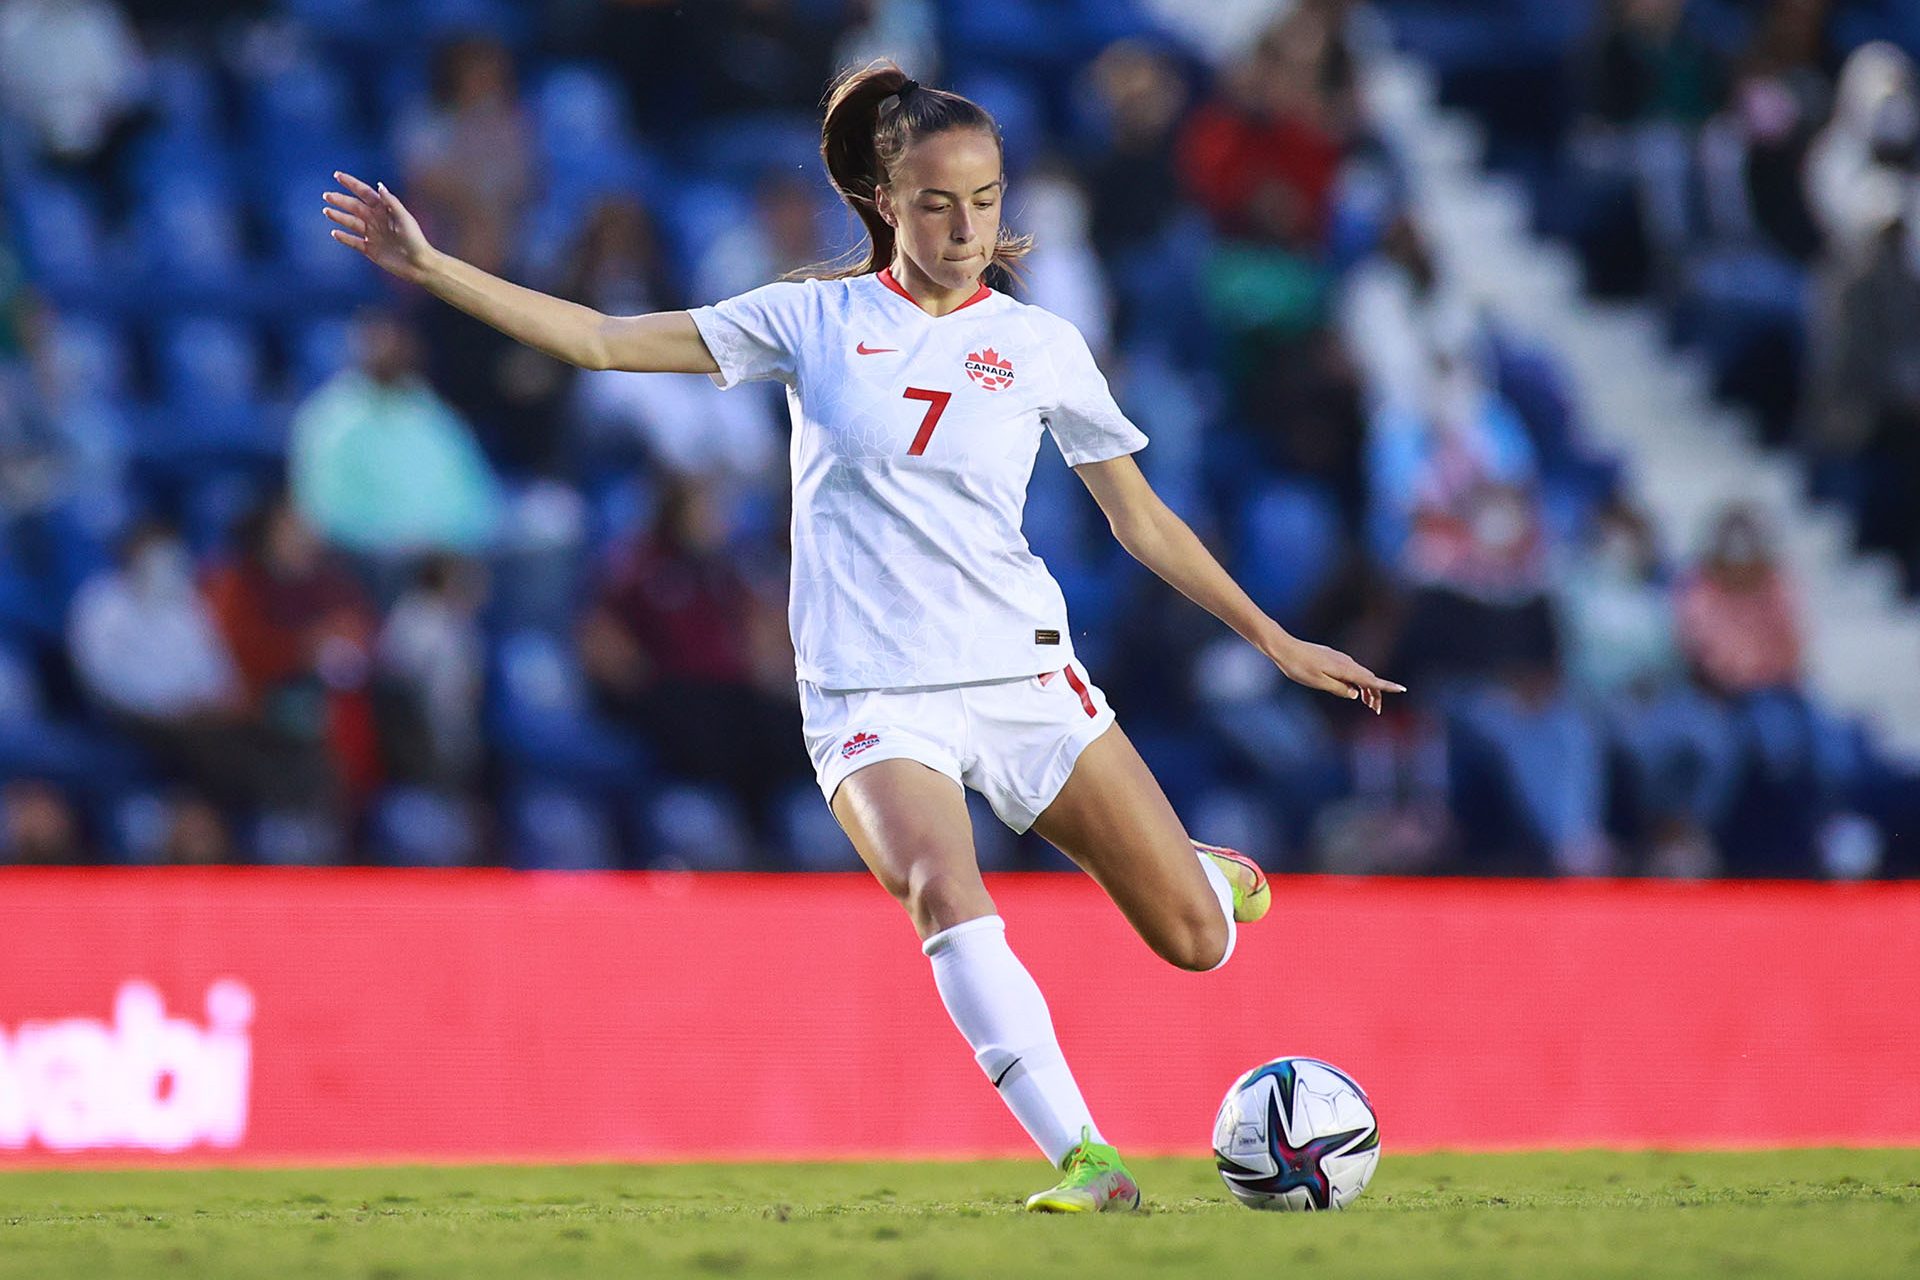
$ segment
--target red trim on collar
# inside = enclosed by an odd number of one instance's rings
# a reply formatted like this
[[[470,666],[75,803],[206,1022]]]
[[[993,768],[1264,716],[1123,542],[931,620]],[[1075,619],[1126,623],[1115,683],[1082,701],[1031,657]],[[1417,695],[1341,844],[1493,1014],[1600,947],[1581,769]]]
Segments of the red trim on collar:
[[[894,277],[889,267],[881,269],[877,276],[881,284],[918,307],[922,306]],[[988,298],[993,291],[982,282],[974,294],[953,310],[957,311]]]

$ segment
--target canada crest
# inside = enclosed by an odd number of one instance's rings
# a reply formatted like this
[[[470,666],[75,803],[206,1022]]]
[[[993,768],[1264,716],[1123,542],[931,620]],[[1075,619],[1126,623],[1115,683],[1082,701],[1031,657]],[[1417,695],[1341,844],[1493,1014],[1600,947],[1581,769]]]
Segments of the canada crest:
[[[980,351],[968,354],[965,360],[965,369],[969,377],[987,391],[998,391],[1010,386],[1014,378],[1014,371],[1010,359],[1003,357],[991,346]]]

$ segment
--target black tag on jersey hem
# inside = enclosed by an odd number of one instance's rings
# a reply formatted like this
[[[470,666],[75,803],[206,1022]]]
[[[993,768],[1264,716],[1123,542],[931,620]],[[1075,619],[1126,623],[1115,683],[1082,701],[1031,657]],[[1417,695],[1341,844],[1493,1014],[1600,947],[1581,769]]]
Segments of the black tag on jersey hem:
[[[1051,645],[1056,646],[1061,643],[1061,634],[1058,630],[1046,629],[1037,629],[1034,634],[1034,644],[1039,645]]]

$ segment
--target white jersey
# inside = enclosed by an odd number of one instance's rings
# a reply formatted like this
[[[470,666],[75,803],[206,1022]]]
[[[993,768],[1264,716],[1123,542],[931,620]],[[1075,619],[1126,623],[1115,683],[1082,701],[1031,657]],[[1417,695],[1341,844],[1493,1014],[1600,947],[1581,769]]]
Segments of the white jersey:
[[[690,313],[719,369],[712,379],[723,389],[754,378],[785,383],[793,426],[791,449],[793,491],[790,620],[800,678],[827,690],[904,689],[1030,676],[1064,668],[1074,658],[1062,593],[1021,532],[1022,511],[1042,429],[1050,430],[1069,466],[1105,460],[1139,451],[1147,439],[1119,410],[1079,331],[1061,318],[985,287],[945,317],[928,315],[886,272],[840,280],[775,283]]]

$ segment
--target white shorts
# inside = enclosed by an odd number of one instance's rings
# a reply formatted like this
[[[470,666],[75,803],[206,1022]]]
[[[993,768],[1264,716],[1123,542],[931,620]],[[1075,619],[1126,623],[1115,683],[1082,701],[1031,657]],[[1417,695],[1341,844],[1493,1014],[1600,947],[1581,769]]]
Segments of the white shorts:
[[[820,788],[829,803],[845,778],[865,766],[892,759],[911,759],[981,793],[1001,820],[1016,832],[1025,832],[1059,794],[1082,751],[1115,721],[1105,697],[1076,662],[1061,670],[1030,677],[980,683],[899,690],[833,691],[800,681],[805,740]]]

